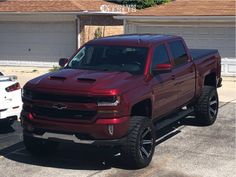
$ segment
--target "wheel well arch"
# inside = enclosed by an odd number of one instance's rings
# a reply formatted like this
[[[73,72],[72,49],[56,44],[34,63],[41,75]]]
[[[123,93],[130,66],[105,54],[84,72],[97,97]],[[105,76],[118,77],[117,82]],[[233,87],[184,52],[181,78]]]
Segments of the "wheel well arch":
[[[152,114],[152,104],[151,99],[147,99],[143,100],[133,105],[131,109],[131,116],[143,116],[151,118]]]
[[[216,87],[217,86],[216,73],[214,72],[210,72],[212,73],[207,74],[204,79],[204,85],[207,86],[212,86]]]

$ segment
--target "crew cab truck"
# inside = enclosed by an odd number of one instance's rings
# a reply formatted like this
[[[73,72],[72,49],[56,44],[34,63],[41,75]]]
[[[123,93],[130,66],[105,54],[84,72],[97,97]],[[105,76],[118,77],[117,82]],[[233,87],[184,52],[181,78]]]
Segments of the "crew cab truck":
[[[183,39],[177,36],[144,34],[142,35],[134,34],[132,35],[121,35],[102,38],[90,41],[83,46],[69,59],[63,58],[59,62],[61,70],[43,75],[29,81],[23,88],[23,109],[21,115],[21,120],[24,131],[23,136],[26,149],[33,155],[45,154],[54,151],[60,141],[64,141],[101,146],[119,147],[123,156],[129,164],[135,168],[142,168],[150,164],[155,148],[155,126],[161,128],[183,117],[194,113],[197,120],[203,125],[210,125],[215,122],[217,115],[219,102],[216,88],[221,86],[221,59],[217,50],[203,49],[188,49]]]

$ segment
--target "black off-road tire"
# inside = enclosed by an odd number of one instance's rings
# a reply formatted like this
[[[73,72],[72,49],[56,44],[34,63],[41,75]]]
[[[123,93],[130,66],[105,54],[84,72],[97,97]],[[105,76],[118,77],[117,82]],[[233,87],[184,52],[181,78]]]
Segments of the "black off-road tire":
[[[23,136],[23,141],[26,149],[31,155],[36,156],[45,156],[50,155],[54,152],[55,152],[59,144],[60,143],[56,142],[45,140],[40,139],[24,135]]]
[[[6,128],[10,128],[13,123],[8,121],[3,121],[5,122],[2,122],[0,126]]]
[[[211,86],[204,86],[201,95],[198,100],[195,106],[195,113],[197,121],[202,125],[208,126],[206,125],[212,125],[215,121],[217,117],[218,111],[219,101],[217,91],[215,87]]]
[[[123,150],[125,162],[129,165],[129,167],[137,169],[143,168],[149,165],[152,159],[155,149],[155,130],[153,125],[150,119],[146,117],[136,116],[135,116],[131,118],[129,131],[127,137],[127,141],[124,145],[122,149]],[[145,151],[149,154],[144,154],[146,153],[143,151]],[[147,143],[148,144],[143,144],[143,143]]]
[[[15,121],[15,119],[11,119],[7,118],[8,119],[4,119],[0,121],[0,125],[1,127],[10,128],[11,126]]]

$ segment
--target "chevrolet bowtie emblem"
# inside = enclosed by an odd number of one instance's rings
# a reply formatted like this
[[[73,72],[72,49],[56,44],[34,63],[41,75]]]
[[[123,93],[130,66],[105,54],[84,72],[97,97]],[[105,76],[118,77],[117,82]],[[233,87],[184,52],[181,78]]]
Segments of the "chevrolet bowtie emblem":
[[[67,109],[67,105],[58,103],[59,104],[55,104],[51,107],[59,110]]]

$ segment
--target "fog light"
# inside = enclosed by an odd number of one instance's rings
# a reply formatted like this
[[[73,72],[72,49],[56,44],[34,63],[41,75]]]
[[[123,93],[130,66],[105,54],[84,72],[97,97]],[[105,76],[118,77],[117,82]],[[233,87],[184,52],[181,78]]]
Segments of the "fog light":
[[[108,125],[108,131],[110,135],[113,135],[114,131],[114,126],[112,125]]]

